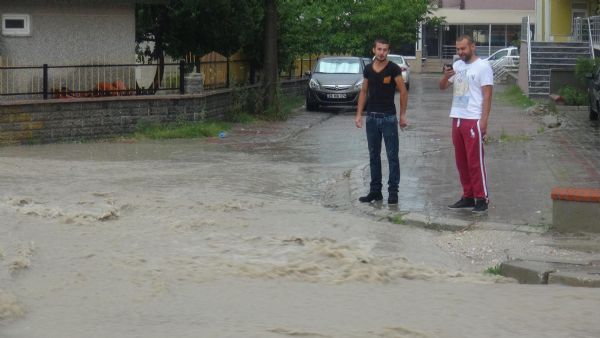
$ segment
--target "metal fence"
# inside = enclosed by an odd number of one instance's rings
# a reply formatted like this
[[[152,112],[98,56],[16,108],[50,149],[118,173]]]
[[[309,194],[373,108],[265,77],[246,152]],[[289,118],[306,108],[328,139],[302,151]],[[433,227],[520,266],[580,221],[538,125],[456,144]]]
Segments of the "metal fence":
[[[571,38],[573,41],[584,42],[588,42],[590,45],[590,49],[593,56],[595,48],[600,48],[600,16],[591,16],[593,17],[581,18],[574,18],[572,25],[572,34]]]
[[[508,47],[503,45],[501,46],[477,45],[476,52],[479,57],[485,58],[489,56],[499,50]],[[456,52],[456,45],[442,45],[442,59],[452,59]]]
[[[89,64],[73,65],[22,65],[13,60],[0,57],[0,99],[8,100],[17,99],[37,99],[112,96],[137,95],[145,95],[165,93],[184,93],[186,74],[195,71],[202,74],[204,89],[228,88],[261,80],[249,60],[219,60],[203,61],[199,58],[189,56],[182,61],[170,60],[164,64],[164,72],[160,83],[155,83],[159,66],[155,64],[107,64],[100,61]],[[305,76],[305,71],[311,70],[316,59],[312,57],[296,59],[287,70],[281,72],[280,76],[288,80]]]

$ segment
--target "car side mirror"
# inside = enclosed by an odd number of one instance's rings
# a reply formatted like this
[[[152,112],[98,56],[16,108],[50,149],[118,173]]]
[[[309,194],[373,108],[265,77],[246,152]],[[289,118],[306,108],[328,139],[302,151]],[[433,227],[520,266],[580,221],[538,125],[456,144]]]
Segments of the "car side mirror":
[[[586,79],[593,79],[593,74],[591,73],[586,73],[585,76]]]

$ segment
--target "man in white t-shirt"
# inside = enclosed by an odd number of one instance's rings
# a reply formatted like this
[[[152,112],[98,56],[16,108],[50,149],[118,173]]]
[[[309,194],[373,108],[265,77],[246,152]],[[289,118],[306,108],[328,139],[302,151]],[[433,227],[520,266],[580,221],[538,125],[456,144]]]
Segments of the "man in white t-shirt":
[[[455,157],[463,192],[461,199],[448,207],[454,209],[472,208],[473,213],[482,213],[487,211],[489,202],[484,157],[483,140],[487,132],[488,120],[491,108],[493,81],[493,71],[488,62],[481,59],[475,54],[476,47],[472,37],[467,35],[461,35],[456,42],[456,49],[460,59],[454,62],[452,66],[444,65],[444,73],[439,83],[439,88],[444,90],[453,84],[453,98],[450,116],[452,120],[452,137],[455,150]]]

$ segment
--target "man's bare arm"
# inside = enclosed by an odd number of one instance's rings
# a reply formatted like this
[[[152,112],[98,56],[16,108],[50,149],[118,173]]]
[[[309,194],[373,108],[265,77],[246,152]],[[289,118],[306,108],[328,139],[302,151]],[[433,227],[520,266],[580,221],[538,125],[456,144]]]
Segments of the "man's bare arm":
[[[448,88],[451,83],[449,80],[451,77],[455,75],[455,73],[453,69],[451,68],[444,68],[444,72],[442,77],[439,82],[439,88],[440,90],[444,90]]]
[[[480,128],[482,136],[485,136],[487,133],[488,121],[491,109],[491,105],[493,89],[492,85],[481,86],[483,98],[482,107],[482,115],[480,121]]]
[[[362,87],[359,96],[356,114],[355,120],[355,124],[357,128],[361,128],[362,126],[362,113],[364,109],[366,101],[366,99],[368,91],[368,80],[365,78],[363,81]]]
[[[406,115],[408,99],[408,92],[405,85],[404,81],[401,75],[395,77],[396,86],[399,90],[400,94],[399,97],[400,103],[399,101],[400,112],[399,121],[399,125],[402,129],[408,125]]]

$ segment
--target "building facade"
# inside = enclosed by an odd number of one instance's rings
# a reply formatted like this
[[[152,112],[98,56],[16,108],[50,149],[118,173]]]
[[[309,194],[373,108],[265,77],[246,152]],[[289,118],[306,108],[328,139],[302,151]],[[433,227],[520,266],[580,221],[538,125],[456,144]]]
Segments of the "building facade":
[[[420,40],[416,50],[422,50],[423,57],[430,59],[450,59],[455,53],[455,39],[462,34],[469,34],[473,36],[478,47],[477,51],[480,56],[487,56],[499,49],[518,44],[520,37],[522,16],[530,16],[535,23],[535,0],[442,0],[434,4],[434,15],[438,17],[445,17],[446,24],[441,27],[423,26]]]

